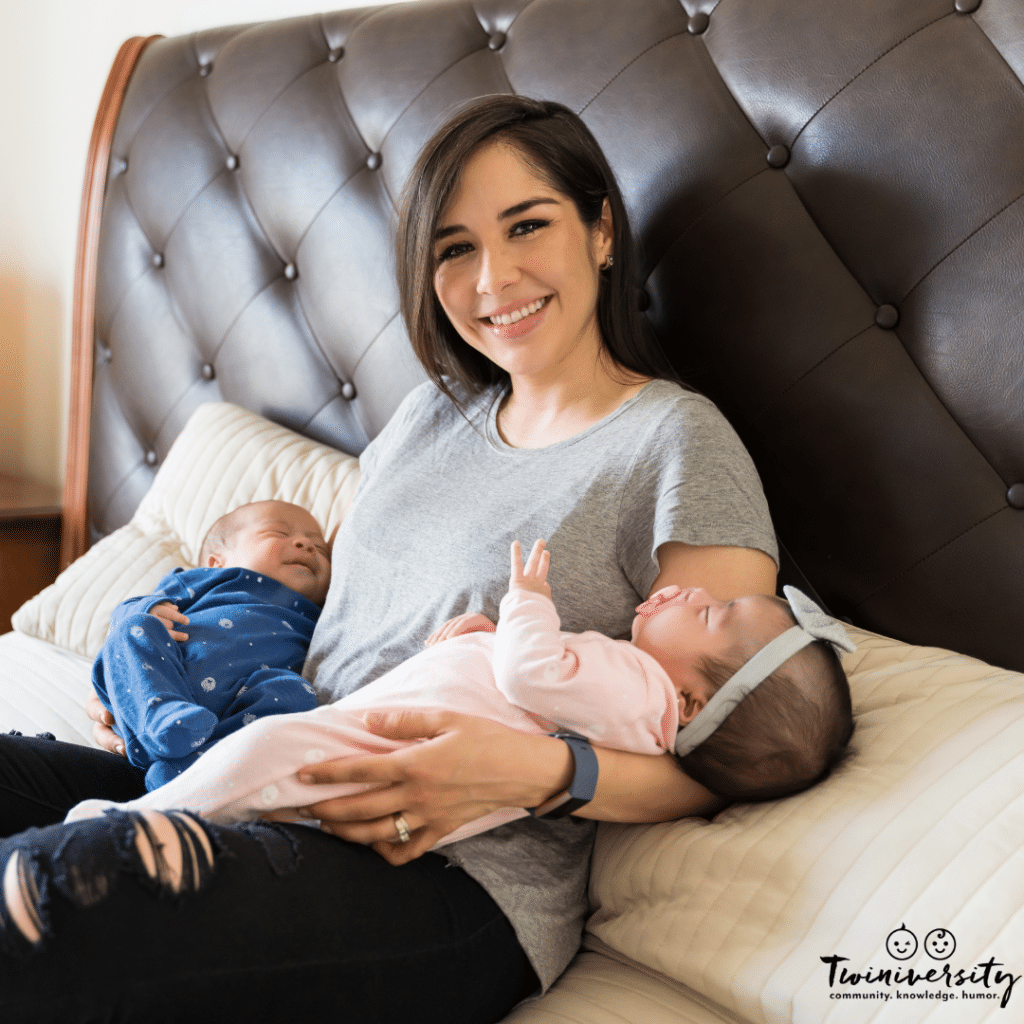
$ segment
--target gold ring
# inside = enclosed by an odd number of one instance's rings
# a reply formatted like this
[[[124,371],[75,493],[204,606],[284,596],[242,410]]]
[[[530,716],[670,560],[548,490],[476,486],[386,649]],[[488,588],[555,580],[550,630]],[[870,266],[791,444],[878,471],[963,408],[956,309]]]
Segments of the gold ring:
[[[392,816],[393,821],[398,837],[398,841],[403,844],[408,842],[411,836],[408,824],[402,814],[399,813]]]

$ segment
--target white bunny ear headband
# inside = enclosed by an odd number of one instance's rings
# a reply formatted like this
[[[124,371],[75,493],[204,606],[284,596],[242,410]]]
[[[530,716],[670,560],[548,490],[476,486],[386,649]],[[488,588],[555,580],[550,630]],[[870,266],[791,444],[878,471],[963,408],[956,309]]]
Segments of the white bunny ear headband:
[[[675,754],[681,757],[693,751],[717,730],[737,705],[793,655],[817,639],[831,644],[837,655],[842,651],[852,652],[857,649],[841,624],[826,613],[802,592],[791,586],[785,586],[782,590],[798,623],[770,642],[742,666],[708,701],[698,714],[676,734]]]

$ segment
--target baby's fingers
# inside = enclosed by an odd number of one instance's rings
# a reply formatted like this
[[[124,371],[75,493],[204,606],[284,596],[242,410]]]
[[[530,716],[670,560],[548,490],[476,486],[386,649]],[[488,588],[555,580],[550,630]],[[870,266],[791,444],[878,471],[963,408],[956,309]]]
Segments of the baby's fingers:
[[[522,581],[523,575],[523,568],[521,548],[518,539],[511,542],[510,555],[511,562],[510,569],[510,584]]]
[[[550,553],[546,549],[544,540],[538,538],[532,549],[526,565],[525,576],[534,578],[537,582],[545,582],[550,562]]]

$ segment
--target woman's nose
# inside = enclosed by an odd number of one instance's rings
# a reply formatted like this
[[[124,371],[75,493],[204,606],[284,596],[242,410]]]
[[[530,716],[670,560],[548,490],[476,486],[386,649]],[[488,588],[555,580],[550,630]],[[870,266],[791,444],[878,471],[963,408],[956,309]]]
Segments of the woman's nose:
[[[478,294],[497,295],[506,287],[516,281],[518,277],[517,269],[503,246],[484,246],[481,251],[480,268],[476,289]]]

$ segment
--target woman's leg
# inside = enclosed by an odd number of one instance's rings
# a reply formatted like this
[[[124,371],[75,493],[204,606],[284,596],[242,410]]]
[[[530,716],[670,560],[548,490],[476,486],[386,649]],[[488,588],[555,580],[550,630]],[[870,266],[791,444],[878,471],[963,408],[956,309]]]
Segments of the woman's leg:
[[[5,1024],[107,1020],[148,1022],[325,1019],[362,1024],[460,1024],[488,1024],[499,1019],[538,983],[507,920],[478,883],[434,853],[395,869],[371,850],[305,827],[257,822],[229,827],[209,825],[179,813],[115,814],[33,832],[0,843],[0,1018]]]
[[[130,764],[125,757],[88,747],[42,738],[0,735],[0,836],[13,835],[33,826],[40,827],[62,821],[68,810],[82,799],[97,797],[120,802],[133,799],[145,793],[144,772]]]

